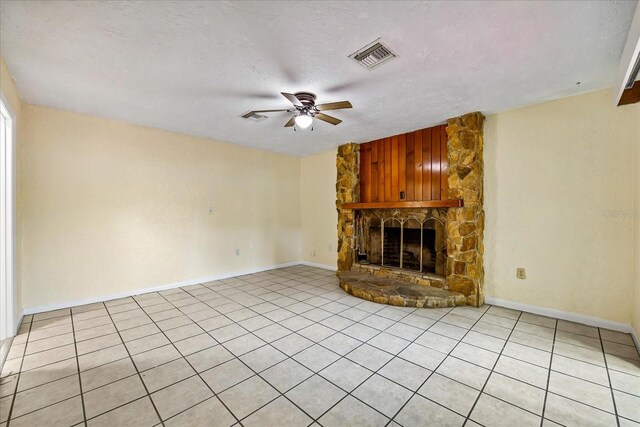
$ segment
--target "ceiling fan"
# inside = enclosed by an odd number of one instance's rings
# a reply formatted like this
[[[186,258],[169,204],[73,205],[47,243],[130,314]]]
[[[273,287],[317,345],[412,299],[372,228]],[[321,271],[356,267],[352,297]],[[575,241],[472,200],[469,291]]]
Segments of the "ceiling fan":
[[[292,103],[294,108],[269,110],[257,110],[251,111],[243,115],[243,117],[259,113],[280,112],[293,112],[295,113],[284,126],[291,127],[295,125],[294,130],[298,127],[302,129],[305,129],[312,125],[314,118],[334,125],[337,125],[343,121],[323,113],[323,111],[352,108],[350,101],[343,101],[315,105],[316,95],[308,92],[298,92],[293,94],[282,92],[280,93]]]

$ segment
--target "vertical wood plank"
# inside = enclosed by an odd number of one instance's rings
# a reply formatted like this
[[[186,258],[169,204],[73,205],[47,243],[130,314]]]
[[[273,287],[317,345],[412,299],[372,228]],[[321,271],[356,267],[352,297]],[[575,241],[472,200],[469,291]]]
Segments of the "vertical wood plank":
[[[384,139],[376,141],[378,148],[378,201],[381,202],[385,201],[385,155],[384,157],[385,152]]]
[[[422,189],[423,195],[422,200],[427,201],[432,200],[433,195],[432,194],[432,147],[432,128],[422,129],[423,135],[423,172]]]
[[[414,185],[415,169],[415,162],[414,145],[415,141],[413,132],[406,134],[406,177],[407,199],[409,201],[414,201],[415,199]]]
[[[385,138],[384,140],[385,172],[384,177],[385,181],[384,190],[384,201],[392,201],[391,193],[392,187],[392,167],[391,142],[391,138]]]
[[[399,201],[399,144],[398,135],[391,137],[391,201]]]
[[[370,182],[370,186],[371,202],[378,202],[378,152],[377,141],[373,141],[369,143],[370,147],[371,171]]]
[[[371,150],[371,143],[361,144],[360,151],[360,186],[361,202],[371,202],[371,160],[370,156]]]
[[[431,185],[432,191],[432,200],[440,200],[441,196],[441,153],[440,130],[437,126],[436,128],[432,128],[432,156],[431,169],[432,181]]]
[[[415,144],[414,147],[415,159],[414,163],[415,177],[415,196],[414,200],[419,201],[423,200],[423,187],[422,183],[423,179],[423,133],[424,132],[420,131],[413,132]]]
[[[446,125],[443,125],[440,132],[441,136],[440,143],[441,141],[441,199],[445,200],[449,198],[448,191],[448,153],[447,140]]]
[[[399,164],[398,172],[399,178],[399,187],[398,189],[399,193],[404,193],[404,198],[399,200],[407,200],[406,195],[406,134],[398,135],[398,140],[399,152],[398,156]]]

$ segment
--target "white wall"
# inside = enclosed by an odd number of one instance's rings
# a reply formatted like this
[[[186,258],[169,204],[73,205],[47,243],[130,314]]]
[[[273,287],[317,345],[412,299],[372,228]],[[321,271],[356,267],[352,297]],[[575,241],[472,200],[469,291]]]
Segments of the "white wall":
[[[485,243],[485,294],[490,297],[570,312],[629,324],[632,316],[634,256],[634,218],[618,213],[633,209],[634,149],[640,142],[637,123],[639,105],[616,108],[611,105],[610,91],[604,90],[488,116],[485,125],[485,200],[486,220]],[[515,279],[516,267],[526,267],[527,280]]]
[[[28,125],[24,128],[21,175],[22,222],[20,231],[22,258],[22,303],[25,309],[244,271],[300,260],[300,162],[298,158],[57,110],[24,104],[22,117]],[[209,206],[214,208],[213,216],[208,214]],[[235,256],[235,248],[240,248],[240,256]]]
[[[306,262],[318,264],[335,269],[337,261],[337,212],[335,203],[336,199],[336,180],[337,176],[336,163],[337,150],[330,151],[302,158],[301,163],[301,181],[300,188],[302,236],[302,259]]]

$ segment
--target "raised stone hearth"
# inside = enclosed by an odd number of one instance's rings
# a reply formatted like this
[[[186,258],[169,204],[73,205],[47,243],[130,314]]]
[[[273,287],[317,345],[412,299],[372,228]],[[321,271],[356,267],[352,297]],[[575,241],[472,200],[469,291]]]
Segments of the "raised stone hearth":
[[[461,306],[466,304],[466,296],[460,293],[434,287],[415,284],[401,280],[392,279],[387,277],[377,277],[369,274],[352,271],[339,272],[340,286],[344,291],[354,296],[373,302],[405,307],[430,308],[435,308]]]

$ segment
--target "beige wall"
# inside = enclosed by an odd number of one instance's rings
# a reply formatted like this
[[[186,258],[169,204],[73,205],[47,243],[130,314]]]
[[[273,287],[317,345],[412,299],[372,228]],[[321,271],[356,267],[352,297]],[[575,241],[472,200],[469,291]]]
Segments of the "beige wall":
[[[22,305],[30,308],[250,270],[300,260],[300,159],[238,146],[37,106],[23,105],[23,117],[28,124],[23,134],[22,211]],[[214,213],[209,216],[208,207],[214,207]],[[240,256],[235,256],[235,248],[240,248]]]
[[[634,248],[634,220],[630,216],[608,215],[607,211],[628,211],[634,207],[633,182],[633,152],[640,140],[636,122],[640,105],[618,108],[612,107],[609,91],[604,90],[488,116],[485,125],[485,198],[486,221],[485,242],[485,294],[490,297],[570,312],[628,324],[632,315]],[[526,267],[527,280],[519,280],[515,278],[516,267]]]
[[[335,204],[336,196],[336,150],[330,151],[307,157],[301,158],[301,181],[300,188],[302,234],[302,259],[307,262],[326,266],[335,269],[337,260],[336,256],[337,242],[337,213]]]

